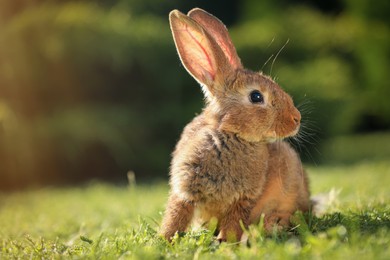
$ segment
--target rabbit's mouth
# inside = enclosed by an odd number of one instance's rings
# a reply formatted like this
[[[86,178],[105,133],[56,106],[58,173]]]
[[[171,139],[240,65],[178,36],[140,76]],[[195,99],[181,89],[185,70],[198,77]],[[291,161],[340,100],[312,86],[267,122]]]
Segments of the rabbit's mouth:
[[[272,143],[273,142],[281,141],[287,138],[293,137],[293,136],[297,135],[300,129],[300,125],[298,125],[294,130],[287,133],[284,132],[286,131],[282,131],[279,133],[276,132],[278,131],[272,131],[271,135],[270,136],[266,138],[266,142]]]
[[[297,125],[296,129],[290,134],[289,135],[284,137],[285,138],[293,137],[299,133],[300,128],[300,124],[298,125]]]
[[[273,131],[271,134],[274,138],[279,139],[283,139],[295,136],[299,132],[300,128],[301,115],[300,115],[299,111],[295,108],[293,108],[291,113],[289,109],[289,111],[282,114],[282,117],[277,119],[274,125]]]

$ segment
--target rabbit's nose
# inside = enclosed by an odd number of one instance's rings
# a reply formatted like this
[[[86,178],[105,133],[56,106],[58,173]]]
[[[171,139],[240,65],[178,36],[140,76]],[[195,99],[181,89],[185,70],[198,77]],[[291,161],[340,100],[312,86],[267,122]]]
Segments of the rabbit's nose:
[[[296,109],[295,114],[294,112],[291,116],[292,121],[297,125],[299,124],[301,119],[301,115],[299,111],[297,110]]]

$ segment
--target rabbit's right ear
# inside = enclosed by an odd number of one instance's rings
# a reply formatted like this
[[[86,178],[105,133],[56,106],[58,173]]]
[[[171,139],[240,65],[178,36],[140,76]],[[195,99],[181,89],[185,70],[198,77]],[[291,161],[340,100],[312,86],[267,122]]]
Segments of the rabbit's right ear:
[[[187,71],[213,95],[223,87],[225,80],[233,73],[234,68],[230,66],[228,61],[222,50],[217,43],[203,27],[191,18],[177,10],[173,10],[169,15],[171,28],[176,47],[182,62]]]
[[[211,14],[199,8],[193,8],[187,15],[196,21],[207,30],[217,43],[219,47],[223,50],[223,52],[226,56],[228,61],[233,68],[237,69],[243,67],[241,63],[240,59],[237,54],[236,50],[231,40],[227,29],[225,25],[217,18]]]

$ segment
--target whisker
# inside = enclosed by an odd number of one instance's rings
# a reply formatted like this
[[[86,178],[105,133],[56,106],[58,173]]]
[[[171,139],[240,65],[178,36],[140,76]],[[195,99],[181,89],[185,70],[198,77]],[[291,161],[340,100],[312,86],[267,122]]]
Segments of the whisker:
[[[281,52],[289,42],[289,39],[287,39],[286,43],[282,46],[275,56],[272,62],[269,75],[271,76],[272,74],[273,67],[275,62],[277,58]]]
[[[268,63],[272,58],[274,55],[273,53],[267,60],[264,64],[261,69],[262,72],[263,70],[263,69]]]
[[[260,70],[261,71],[263,71],[264,68],[272,58],[274,55],[275,54],[272,54],[263,65]],[[273,38],[266,48],[267,49],[272,45],[275,39],[275,37],[273,37]]]
[[[292,146],[296,148],[299,153],[305,156],[313,163],[317,166],[316,158],[313,154],[313,152],[318,153],[320,156],[321,154],[317,148],[320,141],[319,134],[321,130],[311,116],[314,111],[312,107],[313,102],[305,96],[305,98],[296,105],[300,112],[302,116],[301,124],[300,129],[296,136],[292,137],[287,140]]]
[[[267,48],[269,48],[271,46],[275,39],[275,37],[273,37],[273,38],[269,44],[268,44]]]

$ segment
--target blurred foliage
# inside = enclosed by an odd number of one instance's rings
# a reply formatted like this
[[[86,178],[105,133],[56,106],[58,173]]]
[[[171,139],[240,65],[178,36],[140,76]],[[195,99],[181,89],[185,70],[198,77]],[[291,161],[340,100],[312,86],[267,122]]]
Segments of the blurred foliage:
[[[367,0],[321,1],[254,0],[236,1],[186,1],[118,0],[114,1],[0,0],[0,162],[1,189],[44,183],[62,183],[100,178],[116,181],[125,180],[127,170],[134,170],[137,178],[166,177],[172,149],[183,127],[202,108],[202,95],[195,81],[181,68],[171,37],[167,16],[169,11],[176,8],[185,12],[196,6],[201,7],[216,15],[228,25],[239,54],[247,67],[270,74],[292,95],[302,111],[308,137],[306,149],[311,150],[310,138],[325,140],[336,135],[390,130],[390,105],[387,98],[390,94],[390,87],[386,78],[390,67],[389,1],[376,1],[375,6]],[[318,137],[310,137],[314,132]]]
[[[324,159],[327,163],[338,164],[351,164],[360,161],[388,161],[390,153],[390,135],[383,133],[374,133],[369,135],[363,134],[343,136],[338,136],[328,141],[322,145],[323,161]]]

